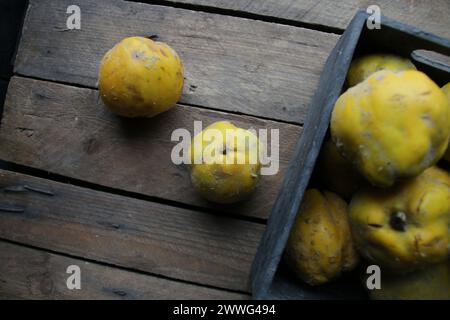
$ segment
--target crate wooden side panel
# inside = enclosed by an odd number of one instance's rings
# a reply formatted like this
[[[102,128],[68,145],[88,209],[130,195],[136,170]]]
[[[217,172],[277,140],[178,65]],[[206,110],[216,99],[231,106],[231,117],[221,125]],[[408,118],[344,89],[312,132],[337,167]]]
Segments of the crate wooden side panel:
[[[375,1],[369,0],[324,0],[320,1],[314,0],[265,0],[253,1],[231,0],[164,0],[167,2],[196,5],[237,11],[290,20],[341,29],[342,30],[346,28],[358,9],[365,9],[369,6],[375,4],[379,6],[383,15],[388,16],[404,23],[412,24],[422,29],[450,39],[450,28],[448,28],[448,21],[450,14],[450,2],[446,0],[420,1],[400,0],[379,0]]]
[[[251,262],[256,251],[256,247],[263,231],[264,225],[245,221],[187,210],[151,202],[130,198],[33,177],[0,169],[0,238],[76,256],[143,271],[157,275],[223,288],[248,292],[248,281]]]
[[[300,28],[239,18],[160,6],[114,0],[87,1],[81,0],[77,2],[81,10],[82,21],[81,30],[66,30],[66,8],[74,1],[31,0],[14,70],[19,74],[92,87],[96,87],[98,68],[101,58],[114,44],[126,36],[139,35],[143,36],[158,35],[161,41],[169,43],[180,55],[184,63],[186,81],[181,102],[222,110],[299,123],[303,123],[308,105],[327,55],[338,39],[337,35]]]
[[[292,160],[284,179],[283,184],[273,208],[252,266],[252,290],[254,298],[276,298],[278,293],[270,292],[274,284],[274,278],[278,269],[290,231],[294,222],[304,194],[309,182],[319,151],[328,128],[332,109],[336,100],[341,92],[352,57],[361,32],[362,25],[366,17],[361,14],[355,20],[350,30],[343,35],[327,60],[317,91],[313,99],[312,104],[305,127],[305,132],[299,140],[294,151]],[[287,287],[294,288],[291,297],[298,297],[299,293],[294,290],[301,290],[295,286],[296,279],[292,278],[293,284]],[[302,295],[312,298],[307,291]],[[283,288],[282,284],[277,288]],[[285,298],[288,293],[284,293]]]
[[[109,187],[213,209],[220,212],[263,218],[267,218],[269,211],[278,191],[295,143],[301,132],[301,127],[251,117],[234,115],[192,107],[178,106],[154,119],[126,119],[115,116],[102,103],[96,90],[80,88],[18,77],[13,77],[10,83],[0,130],[0,159],[40,169]],[[263,176],[255,193],[249,200],[235,205],[226,206],[213,204],[202,199],[192,188],[188,168],[182,165],[175,165],[171,159],[172,149],[179,141],[171,141],[172,132],[179,128],[185,128],[193,135],[194,120],[202,120],[204,127],[216,121],[228,120],[240,127],[259,129],[279,129],[280,169],[277,175]]]
[[[5,242],[0,242],[0,293],[0,299],[7,299],[115,299],[231,299],[248,299],[248,295],[213,289],[132,272],[64,256]],[[73,265],[80,266],[81,275],[81,290],[69,290],[66,285],[67,278],[71,275],[66,273],[67,267]]]

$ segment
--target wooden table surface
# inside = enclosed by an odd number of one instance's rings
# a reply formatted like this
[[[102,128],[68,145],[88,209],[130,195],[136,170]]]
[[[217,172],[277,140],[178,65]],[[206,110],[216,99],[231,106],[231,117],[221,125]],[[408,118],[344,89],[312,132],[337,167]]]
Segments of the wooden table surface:
[[[0,85],[7,89],[0,129],[0,298],[62,298],[151,299],[174,298],[199,299],[246,299],[251,297],[249,282],[250,267],[295,144],[301,133],[309,102],[315,90],[324,62],[357,9],[378,3],[383,14],[450,39],[450,1],[295,0],[184,0],[131,2],[120,0],[76,0],[81,10],[81,30],[66,30],[67,8],[73,1],[29,0],[12,74],[0,74]],[[217,206],[203,200],[191,189],[187,168],[171,163],[171,132],[178,127],[193,132],[193,120],[202,120],[205,125],[220,120],[227,120],[246,128],[278,128],[280,132],[280,173],[264,177],[254,196],[249,201],[233,206]],[[122,38],[131,35],[154,36],[176,48],[184,63],[186,79],[182,98],[175,108],[153,119],[139,120],[122,119],[110,113],[98,98],[96,86],[99,61],[105,52]],[[82,290],[68,290],[66,267],[77,264],[81,270]]]

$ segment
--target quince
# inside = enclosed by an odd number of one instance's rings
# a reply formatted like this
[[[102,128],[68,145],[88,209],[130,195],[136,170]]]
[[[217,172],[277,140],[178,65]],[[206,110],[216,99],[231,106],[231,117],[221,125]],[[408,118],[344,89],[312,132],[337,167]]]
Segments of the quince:
[[[419,176],[402,181],[391,188],[383,189],[372,187],[366,187],[354,195],[349,206],[350,222],[357,247],[360,253],[372,262],[392,272],[402,273],[419,269],[435,263],[445,261],[448,257],[450,241],[449,227],[450,223],[450,174],[436,167],[430,167]]]
[[[100,65],[98,87],[102,101],[116,114],[127,117],[152,117],[165,111],[174,106],[181,96],[184,80],[182,63],[176,52],[164,42],[156,42],[150,39],[142,37],[128,37],[118,43],[104,55]]]
[[[450,104],[450,82],[448,83],[442,87],[442,89],[446,95],[449,102]],[[449,147],[444,155],[444,159],[450,162],[450,149]]]
[[[210,125],[193,138],[190,149],[191,169],[191,181],[195,190],[208,200],[219,203],[233,203],[244,199],[250,195],[255,189],[260,178],[261,160],[261,153],[264,147],[259,141],[256,135],[250,131],[237,127],[231,123],[226,121],[220,121]]]
[[[388,70],[396,72],[407,70],[415,70],[416,68],[412,62],[408,59],[398,56],[390,54],[370,54],[354,59],[352,62],[349,69],[347,77],[348,85],[353,86],[363,81],[375,72],[383,70]]]
[[[397,73],[389,71],[380,71],[373,74],[368,79],[349,89],[339,97],[333,109],[331,121],[331,135],[340,153],[351,162],[368,181],[377,186],[385,187],[393,185],[397,178],[416,176],[437,162],[443,155],[447,147],[450,135],[450,106],[443,91],[429,78],[424,73],[413,70],[409,70]]]
[[[328,139],[323,143],[318,160],[318,170],[317,170],[321,183],[324,187],[324,188],[341,196],[345,199],[349,200],[354,193],[363,185],[364,181],[362,177],[349,161],[343,157],[342,157],[332,140]]]
[[[339,276],[341,272],[351,270],[357,265],[359,258],[354,246],[347,214],[347,204],[337,195],[331,192],[321,192],[316,189],[308,189],[305,193],[302,203],[291,231],[285,252],[285,260],[298,277],[311,285],[317,285],[325,283]]]

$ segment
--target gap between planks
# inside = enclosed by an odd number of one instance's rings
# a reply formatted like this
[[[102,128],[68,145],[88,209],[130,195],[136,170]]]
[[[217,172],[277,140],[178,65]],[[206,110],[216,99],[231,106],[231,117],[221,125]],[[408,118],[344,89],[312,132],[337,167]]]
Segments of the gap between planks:
[[[247,292],[251,264],[264,228],[262,225],[168,206],[124,197],[34,177],[0,169],[0,237],[12,241],[84,258],[170,278],[241,292]]]
[[[261,14],[253,12],[233,9],[229,9],[224,7],[207,5],[207,4],[160,0],[123,0],[128,2],[141,3],[153,5],[158,5],[183,9],[227,16],[235,17],[253,20],[279,24],[296,27],[303,28],[326,33],[330,33],[340,35],[345,31],[341,28],[298,20],[289,19],[280,17]]]
[[[0,255],[6,263],[0,263],[0,297],[4,298],[47,299],[195,299],[250,299],[249,293],[218,288],[160,276],[140,271],[104,263],[100,261],[86,259],[71,255],[0,238]],[[81,290],[69,290],[66,286],[67,278],[71,275],[66,273],[67,267],[71,265],[80,266],[81,276]]]
[[[210,208],[192,205],[168,199],[153,196],[149,196],[141,193],[133,192],[106,186],[66,176],[63,176],[55,173],[6,161],[0,159],[0,170],[7,170],[13,172],[51,181],[84,188],[130,198],[143,201],[152,202],[177,208],[195,211],[216,216],[225,217],[259,224],[266,225],[268,219],[224,212],[218,212]]]
[[[377,5],[382,15],[404,23],[414,25],[426,31],[441,36],[450,38],[450,31],[445,22],[450,14],[450,3],[446,0],[434,0],[431,6],[430,1],[390,0],[379,0],[375,3],[371,0],[323,0],[319,1],[313,0],[275,0],[253,1],[230,0],[137,0],[143,2],[157,2],[163,4],[169,2],[176,6],[189,6],[193,8],[197,6],[210,10],[219,11],[224,9],[223,13],[236,14],[263,16],[290,21],[303,23],[312,28],[324,28],[324,32],[329,28],[337,33],[342,33],[358,10],[365,10],[372,5]]]
[[[225,110],[217,108],[210,106],[206,106],[185,102],[178,101],[175,105],[179,105],[204,110],[208,110],[217,112],[225,114],[228,114],[263,120],[273,121],[274,122],[296,126],[303,129],[304,124],[293,121],[286,120],[282,119],[276,119],[259,115],[253,115],[238,111],[234,110]],[[74,82],[67,82],[59,80],[51,80],[44,78],[29,75],[18,72],[14,72],[12,76],[16,76],[33,80],[49,82],[84,89],[88,89],[93,90],[98,92],[98,88],[94,86],[85,85]],[[7,80],[7,84],[8,83],[11,78]],[[131,1],[129,0],[123,0],[126,1]],[[0,77],[0,82],[2,79]],[[1,120],[1,114],[0,117]]]
[[[179,106],[153,119],[129,120],[115,116],[98,101],[97,92],[91,89],[72,87],[51,82],[13,76],[8,91],[0,132],[0,154],[2,160],[101,185],[154,197],[161,198],[229,213],[266,219],[269,214],[269,210],[277,195],[285,172],[291,160],[291,154],[302,131],[302,127],[246,116],[241,116],[198,108]],[[173,164],[171,158],[172,147],[177,143],[170,139],[172,132],[177,128],[185,128],[192,134],[193,120],[202,120],[204,126],[219,120],[228,120],[243,128],[268,129],[279,129],[279,143],[275,141],[275,147],[279,148],[279,159],[274,159],[274,163],[279,163],[279,171],[276,175],[262,176],[260,186],[249,200],[233,206],[216,205],[201,198],[191,187],[188,167]]]
[[[125,36],[157,34],[160,40],[169,43],[180,55],[184,63],[186,79],[181,103],[264,117],[268,119],[281,120],[302,124],[305,120],[309,103],[314,91],[326,58],[340,36],[308,29],[278,24],[163,6],[113,0],[93,2],[81,0],[79,4],[85,12],[82,29],[63,33],[57,31],[65,22],[66,13],[62,10],[69,0],[58,2],[31,0],[14,69],[17,74],[66,83],[76,83],[91,88],[96,86],[98,65],[105,52]],[[108,4],[109,11],[102,10]],[[125,22],[132,20],[131,24]]]

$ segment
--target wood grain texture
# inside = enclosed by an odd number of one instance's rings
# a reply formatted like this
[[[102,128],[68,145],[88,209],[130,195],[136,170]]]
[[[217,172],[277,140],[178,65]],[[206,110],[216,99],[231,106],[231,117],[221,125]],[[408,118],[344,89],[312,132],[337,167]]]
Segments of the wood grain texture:
[[[116,195],[33,177],[0,169],[0,238],[35,246],[63,253],[164,276],[217,287],[245,291],[249,291],[248,282],[250,266],[265,225],[224,217],[222,217]]]
[[[96,90],[74,87],[20,77],[12,77],[4,106],[4,113],[0,130],[0,155],[1,159],[106,186],[125,190],[235,214],[263,218],[267,218],[271,206],[275,199],[295,144],[301,134],[301,127],[245,116],[234,115],[192,107],[178,106],[154,119],[123,119],[112,114],[102,103]],[[178,128],[186,128],[193,136],[194,120],[202,120],[204,127],[218,120],[228,120],[240,127],[260,129],[279,129],[280,169],[277,175],[263,176],[257,189],[250,199],[235,205],[218,205],[205,201],[192,189],[188,168],[183,165],[175,165],[171,159],[172,148],[179,142],[171,142],[171,133]]]
[[[161,6],[111,0],[90,1],[86,0],[77,1],[82,13],[81,30],[65,31],[67,15],[65,9],[74,1],[31,0],[27,14],[14,72],[24,75],[92,87],[96,86],[99,62],[108,49],[125,37],[135,35],[148,36],[156,34],[160,40],[168,43],[179,53],[184,63],[186,80],[181,102],[196,105],[303,124],[309,102],[315,89],[322,68],[326,58],[338,39],[337,35],[277,24]]]
[[[0,299],[105,299],[109,300],[142,299],[249,299],[247,295],[218,290],[150,276],[63,256],[0,241],[0,294]],[[66,285],[67,278],[71,275],[66,273],[67,267],[71,265],[76,265],[80,267],[81,275],[81,290],[69,290]]]
[[[218,0],[164,0],[168,2],[199,5],[251,13],[325,26],[342,29],[345,29],[358,9],[365,9],[371,5],[379,5],[382,14],[401,22],[416,26],[426,31],[431,32],[443,37],[450,38],[450,1],[446,0],[435,0],[431,1],[417,0],[341,0],[339,1],[331,0]]]

